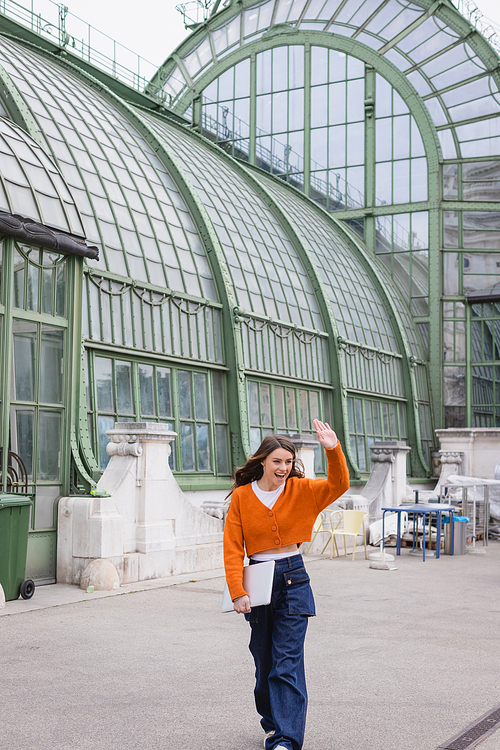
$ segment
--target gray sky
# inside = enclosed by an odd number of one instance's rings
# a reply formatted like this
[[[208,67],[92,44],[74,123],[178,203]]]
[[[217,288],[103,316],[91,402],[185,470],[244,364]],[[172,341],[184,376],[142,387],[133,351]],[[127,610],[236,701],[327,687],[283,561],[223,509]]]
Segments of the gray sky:
[[[139,3],[134,0],[65,0],[65,4],[72,13],[156,65],[160,65],[188,34],[184,28],[181,15],[174,7],[183,0],[143,0]],[[477,5],[484,15],[500,26],[500,0],[476,0]],[[74,20],[68,19],[68,33],[77,35]],[[39,5],[47,7],[42,0],[35,1],[35,8]],[[39,7],[43,14],[44,8]]]

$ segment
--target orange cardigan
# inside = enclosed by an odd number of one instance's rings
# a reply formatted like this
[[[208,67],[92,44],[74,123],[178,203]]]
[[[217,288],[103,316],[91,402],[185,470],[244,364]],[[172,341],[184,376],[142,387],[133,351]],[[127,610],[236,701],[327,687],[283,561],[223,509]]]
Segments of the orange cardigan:
[[[251,484],[242,485],[233,491],[224,529],[224,562],[227,581],[232,601],[248,593],[244,589],[242,583],[245,548],[248,556],[267,549],[284,547],[295,543],[299,544],[310,539],[315,520],[320,512],[349,489],[349,475],[344,455],[339,442],[335,447],[326,451],[328,462],[328,479],[289,478],[284,489],[271,510],[260,501],[251,488]]]

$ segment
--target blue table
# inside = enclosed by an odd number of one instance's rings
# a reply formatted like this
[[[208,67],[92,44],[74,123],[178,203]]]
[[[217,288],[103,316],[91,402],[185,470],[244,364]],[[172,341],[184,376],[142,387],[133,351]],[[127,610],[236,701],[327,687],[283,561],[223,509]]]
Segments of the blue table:
[[[453,518],[454,506],[437,503],[433,504],[424,504],[404,505],[382,508],[383,514],[382,518],[383,522],[382,532],[383,544],[385,548],[385,514],[388,512],[395,512],[398,514],[397,519],[397,555],[400,555],[401,547],[401,512],[410,513],[423,516],[423,562],[425,562],[425,529],[426,515],[429,514],[429,525],[430,525],[432,514],[436,514],[437,530],[436,559],[440,557],[441,525],[441,514],[444,512],[449,514],[451,527],[451,554],[453,554],[454,544],[454,527]],[[416,531],[414,522],[413,527],[413,550],[415,546]]]

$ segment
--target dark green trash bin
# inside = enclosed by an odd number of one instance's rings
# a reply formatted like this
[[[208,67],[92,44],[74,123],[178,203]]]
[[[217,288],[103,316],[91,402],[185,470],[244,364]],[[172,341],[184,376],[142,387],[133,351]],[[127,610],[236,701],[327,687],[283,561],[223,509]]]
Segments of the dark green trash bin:
[[[3,588],[6,600],[16,600],[20,594],[25,598],[31,598],[34,592],[34,582],[30,580],[25,580],[26,561],[30,512],[31,502],[29,498],[12,494],[0,494],[0,583]]]

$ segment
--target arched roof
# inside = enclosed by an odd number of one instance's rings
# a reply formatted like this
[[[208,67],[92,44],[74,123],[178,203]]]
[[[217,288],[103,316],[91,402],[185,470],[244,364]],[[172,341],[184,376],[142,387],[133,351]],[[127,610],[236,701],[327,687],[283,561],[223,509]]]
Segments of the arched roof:
[[[136,122],[132,110],[90,84],[80,74],[21,43],[2,37],[0,41],[0,60],[23,97],[40,132],[40,137],[53,153],[81,211],[86,235],[103,246],[105,259],[100,266],[118,274],[201,297],[218,298],[206,252],[186,199],[186,188],[203,204],[227,265],[235,301],[245,311],[297,326],[324,332],[327,312],[304,262],[304,252],[310,255],[324,284],[341,337],[402,356],[401,338],[396,333],[397,322],[392,318],[371,274],[326,214],[318,218],[317,211],[291,189],[282,183],[264,185],[271,198],[256,189],[243,166],[206,140],[178,123],[138,109]],[[166,159],[161,159],[158,144],[165,144],[166,153],[173,156],[189,186],[181,191],[177,166],[169,175]],[[272,200],[300,226],[299,239],[290,232],[273,207]],[[408,331],[401,333],[417,357],[418,336],[407,316]]]
[[[73,198],[60,172],[35,140],[13,122],[5,117],[0,117],[0,210],[25,217],[51,228],[60,230],[80,237],[84,237],[84,228]]]
[[[159,119],[145,112],[144,117],[158,135],[176,155],[195,190],[206,207],[220,240],[229,269],[237,302],[245,310],[310,328],[324,329],[314,292],[303,265],[286,233],[265,203],[246,182],[237,163],[222,157],[220,151],[178,126]]]
[[[335,35],[358,42],[376,51],[404,74],[424,101],[438,132],[444,159],[487,156],[497,152],[500,140],[500,78],[497,53],[450,2],[391,0],[376,5],[363,0],[270,0],[260,3],[244,2],[230,2],[229,7],[213,16],[203,27],[188,37],[166,61],[152,80],[149,89],[152,93],[162,88],[171,98],[171,103],[178,112],[183,113],[190,102],[184,95],[198,88],[198,80],[210,78],[210,69],[230,60],[235,52],[241,60],[244,47],[260,40],[270,40],[279,32],[288,33],[290,44],[299,44],[303,39],[315,44],[314,32],[332,35],[330,45],[335,48]]]
[[[167,171],[146,140],[108,99],[76,73],[59,65],[31,48],[3,36],[0,40],[0,61],[21,93],[38,127],[41,139],[56,161],[80,210],[86,238],[103,250],[99,265],[102,269],[141,281],[199,297],[218,300],[210,266],[196,226],[184,201]]]

